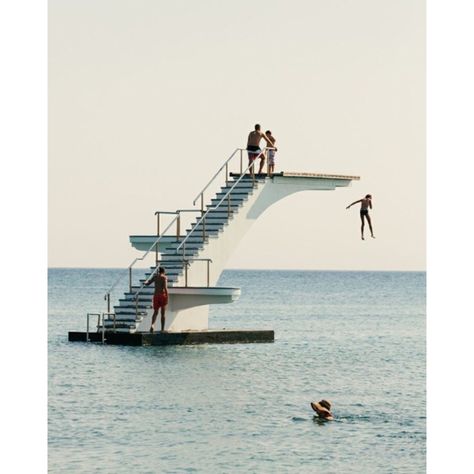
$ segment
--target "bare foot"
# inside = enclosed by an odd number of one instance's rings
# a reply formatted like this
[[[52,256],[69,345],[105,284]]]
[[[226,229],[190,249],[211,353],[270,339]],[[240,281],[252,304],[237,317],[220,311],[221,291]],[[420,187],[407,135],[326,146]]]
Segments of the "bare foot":
[[[373,235],[370,236],[375,239],[375,236]]]
[[[365,239],[362,235],[361,240],[365,240]]]
[[[153,326],[151,326],[149,332],[152,333],[154,332]]]

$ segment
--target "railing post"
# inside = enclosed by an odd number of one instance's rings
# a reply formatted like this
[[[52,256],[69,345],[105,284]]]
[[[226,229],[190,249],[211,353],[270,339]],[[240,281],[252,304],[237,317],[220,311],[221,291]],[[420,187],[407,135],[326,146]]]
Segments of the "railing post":
[[[207,263],[207,287],[209,287],[210,283],[210,261],[208,258]]]
[[[157,237],[161,236],[160,235],[160,212],[155,213],[157,214]]]
[[[107,312],[110,312],[110,293],[107,293],[106,297],[107,305]]]
[[[203,193],[201,193],[201,211],[203,215],[204,212],[204,200]]]
[[[87,314],[87,320],[86,337],[86,342],[89,342],[89,318],[90,314],[88,312]]]
[[[103,312],[102,314],[102,344],[104,344],[105,340],[105,316]]]
[[[181,215],[180,211],[178,211],[177,226],[177,235],[176,239],[179,243],[180,233],[180,221]]]

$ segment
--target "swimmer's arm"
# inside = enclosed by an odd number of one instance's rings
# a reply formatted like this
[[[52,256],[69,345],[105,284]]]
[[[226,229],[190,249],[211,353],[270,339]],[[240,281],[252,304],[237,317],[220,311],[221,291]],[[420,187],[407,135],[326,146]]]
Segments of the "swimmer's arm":
[[[346,209],[348,209],[353,205],[361,202],[363,200],[361,199],[359,200],[354,202],[347,206]]]
[[[163,286],[164,292],[168,293],[167,279],[168,278],[164,277],[164,288]]]
[[[372,199],[371,201],[370,199],[369,204],[370,209],[372,209]]]

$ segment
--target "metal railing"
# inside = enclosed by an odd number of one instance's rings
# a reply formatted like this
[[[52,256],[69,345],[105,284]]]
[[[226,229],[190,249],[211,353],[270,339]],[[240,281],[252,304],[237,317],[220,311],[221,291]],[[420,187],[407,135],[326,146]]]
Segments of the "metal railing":
[[[135,258],[128,268],[129,282],[129,290],[132,294],[132,270],[134,265],[139,261],[143,261],[154,248],[155,252],[155,261],[156,267],[150,276],[147,281],[155,275],[158,269],[159,242],[176,221],[176,241],[180,242],[181,213],[188,212],[201,212],[201,217],[190,231],[184,238],[174,251],[177,256],[179,251],[182,247],[182,262],[185,272],[185,286],[187,286],[188,278],[188,269],[190,262],[199,261],[207,261],[207,286],[209,286],[210,278],[210,263],[212,263],[212,259],[206,258],[186,258],[186,243],[202,222],[202,239],[204,244],[206,237],[206,218],[210,211],[218,209],[227,197],[227,214],[229,219],[231,211],[230,197],[232,192],[248,171],[252,179],[253,186],[255,186],[255,173],[254,171],[255,161],[263,155],[267,158],[267,176],[270,176],[268,160],[268,151],[275,149],[271,147],[267,147],[250,162],[244,171],[243,168],[243,152],[247,150],[246,148],[236,148],[200,192],[193,201],[194,206],[200,197],[201,203],[200,209],[182,209],[175,211],[156,211],[157,221],[157,238],[143,256]],[[240,161],[240,175],[239,177],[215,206],[211,206],[204,212],[204,193],[225,168],[225,179],[226,187],[229,187],[229,162],[238,154]],[[123,278],[122,274],[113,284],[106,293],[104,298],[107,302],[107,311],[103,313],[87,313],[87,324],[86,341],[89,337],[89,320],[90,316],[98,316],[98,327],[101,316],[102,318],[102,342],[104,342],[105,336],[105,315],[114,315],[114,323],[113,327],[115,331],[115,313],[110,311],[110,294],[117,285]],[[160,214],[171,214],[175,216],[160,236]],[[136,315],[138,315],[138,298],[145,285],[144,282],[135,294],[135,299]]]
[[[129,278],[129,291],[132,292],[132,269],[136,262],[144,260],[147,256],[154,248],[158,248],[159,241],[164,237],[164,235],[175,222],[178,218],[178,214],[170,223],[163,232],[163,234],[157,237],[157,238],[143,256],[135,258],[128,268],[127,267]],[[107,302],[107,312],[110,312],[110,294],[116,286],[124,277],[124,275],[120,275],[118,279],[114,283],[105,294],[104,298]]]
[[[190,264],[189,262],[194,261],[207,261],[207,287],[211,286],[210,285],[210,263],[212,263],[212,259],[208,258],[186,258],[182,260],[185,273],[184,275],[185,279],[185,287],[188,287],[188,268]],[[157,265],[151,274],[134,294],[135,306],[135,318],[137,319],[139,313],[138,309],[139,297],[145,287],[145,283],[154,277],[159,269]]]
[[[175,254],[177,255],[179,250],[183,247],[183,260],[185,257],[185,246],[187,241],[196,230],[198,228],[199,224],[203,223],[202,229],[203,233],[203,243],[205,240],[205,220],[210,211],[218,209],[225,199],[228,198],[228,217],[230,217],[230,196],[232,192],[239,182],[244,178],[245,174],[248,170],[254,166],[254,159],[244,171],[240,176],[229,189],[217,204],[208,208],[206,212],[203,212],[203,214],[181,243],[177,247],[175,250]],[[255,176],[253,173],[253,183],[255,183]]]
[[[89,337],[90,329],[89,331],[90,325],[90,316],[97,316],[97,323],[96,332],[98,331],[100,324],[101,313],[87,313],[87,318],[86,337],[86,342],[89,342]]]
[[[204,212],[204,193],[211,184],[219,175],[225,167],[226,173],[226,183],[227,185],[228,167],[229,163],[232,158],[236,155],[236,153],[240,151],[240,172],[242,175],[242,170],[243,162],[242,164],[243,156],[243,151],[246,149],[240,148],[236,148],[230,156],[223,164],[209,181],[200,192],[193,201],[193,205],[195,205],[197,200],[201,197],[201,211]]]
[[[190,262],[199,261],[206,261],[207,263],[207,287],[211,286],[210,285],[210,263],[212,263],[212,259],[208,258],[186,258],[182,261],[184,262],[185,274],[185,287],[188,287],[188,267],[190,266]]]

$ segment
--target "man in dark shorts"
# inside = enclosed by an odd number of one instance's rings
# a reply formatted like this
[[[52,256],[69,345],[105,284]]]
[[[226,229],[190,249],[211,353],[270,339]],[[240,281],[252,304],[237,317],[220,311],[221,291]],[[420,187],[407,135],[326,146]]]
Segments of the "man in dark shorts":
[[[363,198],[356,201],[345,208],[349,209],[351,206],[360,202],[361,204],[360,212],[361,224],[361,239],[364,240],[364,218],[367,219],[369,226],[372,238],[375,238],[372,227],[371,219],[369,213],[369,208],[372,209],[372,195],[368,194]]]
[[[159,267],[158,274],[155,274],[151,279],[146,281],[145,284],[147,286],[154,282],[155,284],[155,289],[153,299],[153,306],[154,312],[152,317],[152,321],[150,331],[152,334],[154,331],[154,326],[157,316],[159,310],[161,307],[161,332],[166,332],[164,331],[165,321],[165,313],[166,307],[168,303],[168,297],[167,278],[165,274],[165,270],[163,267]]]
[[[259,174],[262,171],[265,159],[265,155],[262,151],[260,147],[260,142],[263,138],[271,148],[273,145],[266,135],[261,130],[260,124],[256,124],[253,131],[249,132],[247,143],[247,147],[249,162],[249,166],[254,162],[256,158],[260,157],[260,169]],[[251,174],[255,173],[253,165],[250,169]]]

